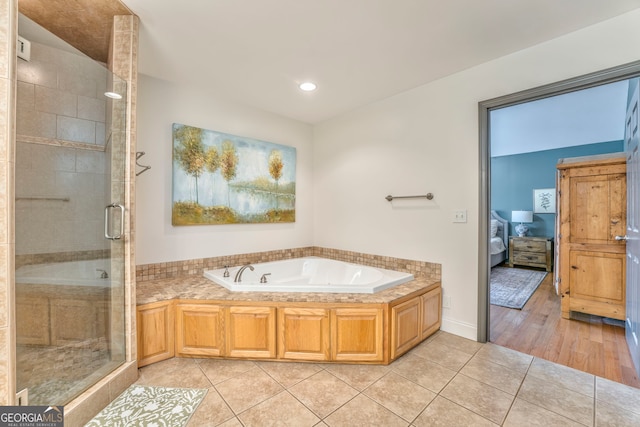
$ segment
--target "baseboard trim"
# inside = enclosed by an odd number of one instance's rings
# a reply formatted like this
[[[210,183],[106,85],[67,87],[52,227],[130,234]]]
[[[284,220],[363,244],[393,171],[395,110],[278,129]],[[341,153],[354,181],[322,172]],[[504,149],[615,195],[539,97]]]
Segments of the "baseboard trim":
[[[454,319],[448,318],[443,317],[441,326],[441,330],[450,333],[472,340],[477,342],[477,326],[469,323],[459,321]]]

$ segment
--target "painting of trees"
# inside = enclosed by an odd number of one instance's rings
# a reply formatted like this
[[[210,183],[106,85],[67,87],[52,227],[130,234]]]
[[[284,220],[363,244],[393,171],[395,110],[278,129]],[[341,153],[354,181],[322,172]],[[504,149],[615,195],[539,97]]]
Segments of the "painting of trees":
[[[221,159],[220,161],[220,156],[216,147],[209,147],[205,154],[205,166],[207,171],[213,175],[215,175],[215,173],[220,167]],[[211,186],[212,194],[211,199],[214,200],[215,190],[215,186]]]
[[[225,140],[222,145],[221,166],[221,173],[225,180],[229,183],[236,177],[236,170],[238,163],[238,158],[234,144],[230,140]],[[229,185],[227,191],[227,204],[230,208]]]
[[[295,222],[295,202],[296,152],[295,148],[239,136],[174,123],[173,130],[172,225],[183,225]]]
[[[276,183],[276,194],[278,191],[278,180],[282,177],[282,173],[284,165],[283,166],[282,156],[279,150],[272,150],[269,156],[269,172],[271,176],[272,176]],[[277,196],[276,198],[276,210],[278,209]]]
[[[202,142],[202,134],[203,130],[199,128],[187,126],[183,126],[174,132],[174,139],[178,142],[178,146],[174,148],[174,158],[181,166],[187,174],[195,178],[196,204],[199,200],[198,193],[198,177],[202,174],[205,164],[205,159],[204,146]]]

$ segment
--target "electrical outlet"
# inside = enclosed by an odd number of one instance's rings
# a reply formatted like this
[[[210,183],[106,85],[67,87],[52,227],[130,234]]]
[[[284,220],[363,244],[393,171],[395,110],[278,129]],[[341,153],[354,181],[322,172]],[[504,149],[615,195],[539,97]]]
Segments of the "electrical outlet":
[[[449,296],[443,296],[443,308],[451,308],[451,297]]]
[[[453,211],[453,222],[456,223],[466,223],[467,221],[467,211],[463,209],[458,209]]]

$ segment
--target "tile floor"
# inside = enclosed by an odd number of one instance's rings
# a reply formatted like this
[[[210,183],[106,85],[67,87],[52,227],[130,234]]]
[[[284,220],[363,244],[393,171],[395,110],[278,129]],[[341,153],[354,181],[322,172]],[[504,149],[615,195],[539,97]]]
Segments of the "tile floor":
[[[389,366],[246,361],[175,358],[141,368],[138,384],[174,387],[209,388],[207,395],[190,421],[189,426],[350,426],[415,426],[635,426],[640,425],[640,390],[617,383],[492,344],[481,344],[440,331]]]

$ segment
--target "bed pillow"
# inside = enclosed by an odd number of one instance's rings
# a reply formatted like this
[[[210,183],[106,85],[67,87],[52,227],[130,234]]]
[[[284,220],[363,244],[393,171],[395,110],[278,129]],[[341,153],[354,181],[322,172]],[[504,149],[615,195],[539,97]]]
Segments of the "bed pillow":
[[[498,229],[498,221],[492,219],[490,222],[490,237],[496,237]]]

